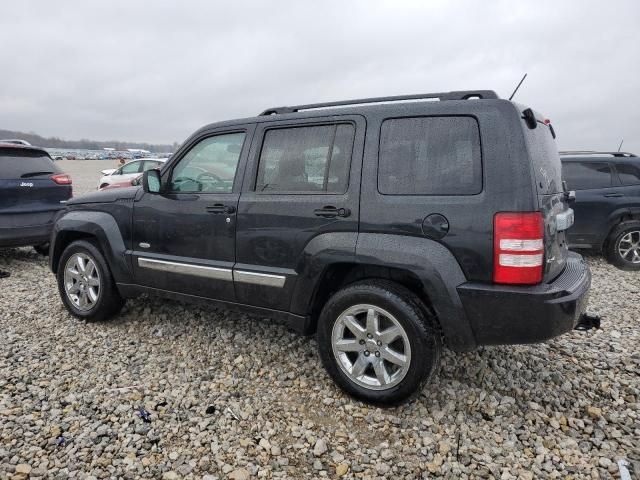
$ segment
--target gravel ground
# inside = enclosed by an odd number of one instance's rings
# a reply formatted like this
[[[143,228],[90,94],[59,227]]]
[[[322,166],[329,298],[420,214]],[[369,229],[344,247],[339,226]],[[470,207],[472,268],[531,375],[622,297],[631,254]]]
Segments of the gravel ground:
[[[30,249],[0,250],[0,268],[13,274],[0,282],[0,478],[234,478],[428,478],[433,475],[451,478],[618,478],[617,459],[640,460],[640,337],[639,328],[640,274],[618,271],[595,256],[589,259],[594,277],[589,312],[602,315],[602,330],[585,333],[573,332],[542,345],[487,348],[470,354],[445,353],[440,373],[415,401],[392,409],[375,408],[349,398],[334,386],[319,363],[315,339],[297,336],[270,319],[152,299],[129,301],[120,317],[105,323],[87,324],[74,319],[63,309],[45,260]],[[63,167],[74,176],[76,192],[93,189],[103,162],[68,162]]]

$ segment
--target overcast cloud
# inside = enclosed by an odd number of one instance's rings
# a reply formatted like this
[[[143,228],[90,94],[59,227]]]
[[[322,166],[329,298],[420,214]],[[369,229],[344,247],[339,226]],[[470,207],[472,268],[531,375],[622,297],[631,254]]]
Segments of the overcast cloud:
[[[549,116],[557,129],[560,148],[614,149],[624,136],[624,149],[640,153],[640,1],[600,2],[569,1],[491,2],[316,1],[226,2],[200,1],[44,1],[17,1],[1,7],[0,19],[0,128],[25,131],[69,139],[122,140],[164,143],[180,142],[201,125],[214,121],[254,115],[268,106],[362,97],[468,89],[492,89],[507,98],[525,71],[529,74],[516,99]]]

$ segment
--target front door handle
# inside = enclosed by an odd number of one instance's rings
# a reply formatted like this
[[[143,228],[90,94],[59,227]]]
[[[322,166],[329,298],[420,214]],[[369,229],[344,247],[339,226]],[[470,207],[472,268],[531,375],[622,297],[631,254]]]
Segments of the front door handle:
[[[347,208],[337,208],[334,206],[326,206],[319,209],[314,209],[314,215],[325,218],[330,218],[341,217],[345,218],[351,215],[351,211]]]
[[[210,205],[206,207],[206,209],[207,213],[218,214],[232,214],[236,212],[236,208],[233,206],[226,205],[222,204],[213,204],[215,205]]]
[[[617,198],[622,197],[625,195],[621,193],[607,193],[609,194],[604,194],[604,197],[611,198]]]

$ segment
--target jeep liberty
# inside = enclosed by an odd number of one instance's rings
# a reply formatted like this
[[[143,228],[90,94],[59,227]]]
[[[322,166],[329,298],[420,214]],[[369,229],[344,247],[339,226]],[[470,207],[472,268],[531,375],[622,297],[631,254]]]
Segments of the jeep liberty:
[[[492,91],[455,92],[364,99],[268,109],[256,117],[210,124],[195,132],[159,170],[145,171],[141,186],[93,193],[70,200],[53,227],[50,261],[64,305],[75,316],[89,320],[104,320],[118,313],[126,299],[145,293],[191,301],[206,301],[246,309],[283,320],[300,333],[316,334],[321,361],[334,381],[352,396],[379,404],[395,404],[415,395],[437,370],[443,345],[459,353],[487,345],[541,342],[574,329],[585,310],[592,276],[582,256],[568,251],[565,233],[574,220],[561,178],[561,165],[551,124],[532,109],[500,98]]]

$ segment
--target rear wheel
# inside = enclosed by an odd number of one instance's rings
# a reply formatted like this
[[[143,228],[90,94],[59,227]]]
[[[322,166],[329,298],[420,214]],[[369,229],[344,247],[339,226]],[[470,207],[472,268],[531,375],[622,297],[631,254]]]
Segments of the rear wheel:
[[[640,221],[634,220],[621,223],[615,227],[608,238],[607,244],[605,248],[605,255],[608,261],[618,268],[625,270],[640,270]]]
[[[60,295],[68,311],[76,317],[88,320],[105,320],[118,313],[124,304],[124,301],[118,292],[104,257],[96,245],[90,241],[80,240],[70,244],[64,251],[61,256],[57,272],[58,287]]]
[[[402,287],[391,282],[381,281],[365,281],[348,286],[331,297],[324,307],[320,316],[318,328],[318,346],[321,359],[327,371],[339,386],[353,396],[369,402],[381,404],[396,404],[414,396],[436,371],[440,361],[441,339],[435,320],[414,294]]]

